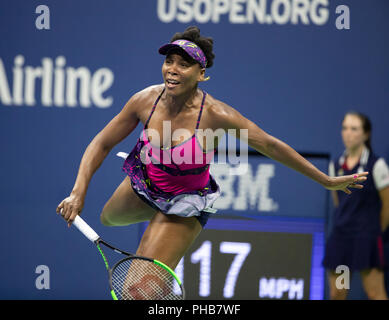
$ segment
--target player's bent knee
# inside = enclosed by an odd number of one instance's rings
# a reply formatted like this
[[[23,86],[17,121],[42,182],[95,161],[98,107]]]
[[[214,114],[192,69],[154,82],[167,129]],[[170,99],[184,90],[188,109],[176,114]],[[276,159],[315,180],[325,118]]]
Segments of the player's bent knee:
[[[103,211],[100,216],[100,220],[103,225],[106,226],[114,226],[114,224],[112,224],[109,220],[105,211],[103,209]]]
[[[141,222],[150,220],[150,219],[154,213],[147,213],[147,214],[140,212],[127,212],[123,210],[117,210],[104,208],[100,216],[101,223],[105,226],[125,226]]]
[[[110,207],[109,202],[107,202],[102,211],[100,215],[100,219],[101,223],[105,226],[117,226],[118,224],[115,218],[117,215],[113,209],[114,208]]]

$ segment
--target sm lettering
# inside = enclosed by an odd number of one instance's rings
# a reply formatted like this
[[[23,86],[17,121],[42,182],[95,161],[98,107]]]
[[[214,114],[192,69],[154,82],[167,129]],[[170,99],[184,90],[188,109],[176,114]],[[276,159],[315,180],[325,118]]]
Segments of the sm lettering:
[[[259,279],[259,297],[261,298],[282,299],[286,293],[285,298],[291,300],[295,299],[299,300],[303,299],[304,287],[304,279],[295,279],[277,278],[279,279],[271,278],[270,279],[264,278]]]
[[[273,164],[259,164],[254,175],[252,164],[248,163],[244,174],[240,175],[234,175],[230,174],[232,167],[228,164],[213,164],[211,171],[217,181],[223,186],[221,196],[215,203],[214,207],[218,209],[231,209],[239,211],[245,211],[249,209],[260,211],[274,211],[278,210],[278,205],[270,196],[270,180],[274,177],[275,167]],[[237,193],[235,193],[234,186],[236,184]]]

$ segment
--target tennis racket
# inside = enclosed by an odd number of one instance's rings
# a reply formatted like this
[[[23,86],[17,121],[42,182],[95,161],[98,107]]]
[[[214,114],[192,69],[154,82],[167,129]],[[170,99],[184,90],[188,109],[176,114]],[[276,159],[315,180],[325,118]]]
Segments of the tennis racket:
[[[91,241],[95,244],[102,257],[109,276],[110,293],[114,300],[183,300],[185,297],[185,291],[182,283],[173,270],[163,263],[159,261],[145,257],[137,256],[114,247],[100,238],[100,236],[78,215],[72,224]],[[112,268],[110,268],[106,257],[101,247],[102,245],[126,257],[117,262]]]

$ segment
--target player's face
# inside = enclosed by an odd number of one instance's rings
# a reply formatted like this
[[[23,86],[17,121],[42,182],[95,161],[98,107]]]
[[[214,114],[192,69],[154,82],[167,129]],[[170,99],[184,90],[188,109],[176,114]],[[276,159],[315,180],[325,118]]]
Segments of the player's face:
[[[179,54],[168,54],[166,58],[162,67],[162,73],[166,89],[169,94],[175,95],[179,95],[184,94],[194,89],[197,85],[198,81],[203,80],[204,74],[204,69],[202,69],[198,63],[194,63],[185,59]]]
[[[358,116],[352,115],[347,115],[343,121],[342,126],[342,136],[343,142],[347,150],[348,149],[355,149],[361,147],[367,139],[367,135],[364,131],[362,121]]]

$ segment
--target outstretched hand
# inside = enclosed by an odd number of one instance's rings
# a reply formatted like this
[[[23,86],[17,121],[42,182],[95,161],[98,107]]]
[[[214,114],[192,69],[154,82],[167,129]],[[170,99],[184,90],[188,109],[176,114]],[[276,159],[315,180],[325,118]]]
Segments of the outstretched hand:
[[[348,189],[351,188],[362,189],[363,187],[364,186],[358,183],[364,182],[367,178],[368,172],[362,172],[364,173],[349,175],[336,177],[332,177],[329,184],[329,185],[325,187],[330,190],[339,190],[343,191],[348,194],[349,194],[353,193]]]

